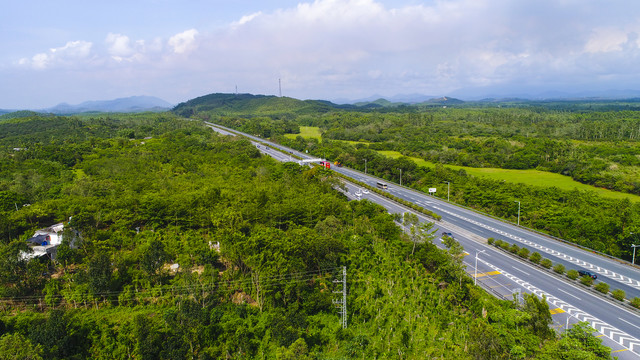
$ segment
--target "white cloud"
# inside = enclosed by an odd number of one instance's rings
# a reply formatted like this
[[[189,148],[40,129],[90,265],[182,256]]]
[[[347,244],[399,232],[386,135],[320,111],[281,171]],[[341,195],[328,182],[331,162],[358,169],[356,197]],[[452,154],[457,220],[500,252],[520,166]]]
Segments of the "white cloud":
[[[92,46],[92,42],[82,41],[70,41],[65,44],[65,46],[56,48],[52,48],[47,52],[34,55],[31,59],[23,58],[19,60],[19,64],[33,67],[33,68],[42,70],[55,65],[64,64],[72,64],[87,58],[90,54]]]
[[[172,47],[174,53],[181,54],[186,52],[193,51],[197,47],[196,42],[196,36],[198,35],[198,31],[195,29],[191,29],[175,35],[169,38],[168,45]]]
[[[268,12],[252,9],[225,26],[198,31],[194,28],[171,35],[135,40],[134,35],[110,32],[93,48],[90,42],[70,42],[63,47],[39,53],[19,62],[32,68],[47,69],[83,62],[90,64],[90,71],[74,70],[79,74],[111,89],[149,88],[144,92],[182,99],[214,91],[233,91],[236,84],[241,92],[276,94],[278,77],[286,95],[304,98],[355,98],[372,94],[421,93],[442,95],[457,89],[511,84],[515,86],[561,84],[570,87],[588,79],[622,80],[640,84],[640,71],[636,65],[640,59],[640,24],[633,14],[638,12],[638,7],[577,0],[550,1],[526,0],[464,0],[406,1],[409,5],[384,6],[382,0],[302,0],[297,6]]]
[[[133,53],[133,49],[131,46],[129,37],[125,35],[109,33],[105,41],[106,41],[109,46],[108,51],[113,56],[129,56]]]
[[[136,61],[142,61],[147,51],[144,40],[140,40],[132,42],[128,36],[120,34],[109,33],[105,40],[108,46],[107,51],[111,56],[111,58],[117,62],[121,62],[125,61],[129,62]]]
[[[236,22],[233,22],[232,25],[234,27],[243,25],[250,22],[259,16],[262,15],[262,12],[258,12],[248,15],[242,16],[240,20]]]
[[[609,52],[622,50],[622,45],[627,42],[628,38],[626,32],[620,29],[612,28],[599,28],[594,31],[585,46],[585,51],[589,53]]]

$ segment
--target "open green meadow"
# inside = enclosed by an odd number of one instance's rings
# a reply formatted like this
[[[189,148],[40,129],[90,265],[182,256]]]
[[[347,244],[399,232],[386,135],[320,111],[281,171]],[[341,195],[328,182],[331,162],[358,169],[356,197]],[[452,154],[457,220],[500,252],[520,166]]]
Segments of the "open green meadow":
[[[285,134],[285,137],[289,138],[294,139],[298,136],[302,136],[304,138],[313,138],[317,139],[321,142],[321,133],[319,127],[304,126],[300,126],[300,134]]]
[[[496,180],[502,180],[514,183],[522,183],[528,185],[548,187],[556,187],[563,190],[570,190],[577,189],[581,191],[595,191],[598,195],[609,198],[618,199],[628,198],[632,201],[640,201],[640,196],[618,192],[583,184],[574,180],[570,177],[554,173],[535,170],[520,170],[493,168],[477,168],[452,165],[444,165],[455,170],[463,169],[469,174],[475,176],[484,176]],[[414,157],[408,157],[419,166],[431,167],[435,167],[435,163]],[[393,158],[398,158],[403,156],[400,152],[394,151],[377,151],[381,154]]]

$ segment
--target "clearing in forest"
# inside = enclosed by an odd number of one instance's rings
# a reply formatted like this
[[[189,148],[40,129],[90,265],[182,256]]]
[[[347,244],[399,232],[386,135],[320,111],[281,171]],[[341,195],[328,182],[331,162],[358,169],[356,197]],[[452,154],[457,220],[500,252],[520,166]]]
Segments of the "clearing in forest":
[[[298,134],[285,134],[285,137],[289,138],[294,139],[298,136],[302,136],[304,138],[314,138],[319,140],[317,141],[321,141],[321,133],[319,127],[304,126],[300,126],[300,133]]]
[[[571,177],[555,173],[536,170],[522,170],[491,168],[477,168],[443,164],[444,166],[456,170],[463,169],[469,174],[475,176],[482,176],[497,180],[501,180],[513,183],[524,183],[522,184],[544,187],[556,187],[563,190],[570,190],[577,189],[580,191],[593,191],[600,196],[608,198],[619,199],[628,198],[632,201],[636,202],[640,201],[640,196],[600,188],[575,181]],[[435,163],[414,157],[407,157],[420,166],[431,167],[435,167]],[[379,154],[393,158],[398,158],[403,156],[400,152],[394,151],[378,151]]]

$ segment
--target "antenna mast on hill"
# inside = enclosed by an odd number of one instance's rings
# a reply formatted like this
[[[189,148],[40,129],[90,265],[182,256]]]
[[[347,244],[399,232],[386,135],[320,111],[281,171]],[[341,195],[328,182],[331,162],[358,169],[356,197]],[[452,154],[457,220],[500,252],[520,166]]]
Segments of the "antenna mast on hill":
[[[281,84],[281,80],[279,77],[279,97],[282,97]]]
[[[237,85],[235,85],[235,95],[239,94],[238,93]]]

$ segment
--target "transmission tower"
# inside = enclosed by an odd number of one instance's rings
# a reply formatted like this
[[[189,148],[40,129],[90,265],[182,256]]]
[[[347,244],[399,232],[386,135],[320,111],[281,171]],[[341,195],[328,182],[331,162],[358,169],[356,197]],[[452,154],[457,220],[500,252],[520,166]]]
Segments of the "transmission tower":
[[[281,80],[279,77],[279,97],[282,97],[281,84]]]
[[[343,266],[342,276],[342,280],[334,280],[333,283],[342,283],[342,291],[335,291],[332,293],[342,294],[342,299],[334,299],[333,302],[340,310],[341,322],[343,329],[347,329],[347,287],[346,270],[346,266]]]

